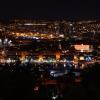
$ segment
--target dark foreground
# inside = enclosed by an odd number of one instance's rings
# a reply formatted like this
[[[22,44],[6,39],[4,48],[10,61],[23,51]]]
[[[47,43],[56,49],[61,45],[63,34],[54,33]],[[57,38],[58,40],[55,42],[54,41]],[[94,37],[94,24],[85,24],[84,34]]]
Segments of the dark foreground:
[[[58,79],[53,79],[56,80],[56,83],[52,84],[42,84],[42,80],[39,79],[39,74],[37,71],[36,73],[24,72],[11,72],[3,71],[5,72],[0,72],[0,100],[33,100],[37,99],[42,100],[100,100],[100,65],[97,64],[92,68],[85,69],[82,73],[81,78],[82,79],[81,82],[74,82],[74,79],[72,78],[68,79],[68,77],[66,77]],[[37,75],[35,74],[37,73]]]

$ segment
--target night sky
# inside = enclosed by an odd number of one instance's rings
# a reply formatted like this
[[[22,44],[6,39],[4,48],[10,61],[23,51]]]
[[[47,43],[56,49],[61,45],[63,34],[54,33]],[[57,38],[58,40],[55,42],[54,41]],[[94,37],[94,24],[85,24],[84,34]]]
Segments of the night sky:
[[[21,0],[17,0],[9,1],[11,0],[7,1],[9,0],[5,1],[1,1],[0,6],[0,19],[5,19],[3,20],[16,18],[33,19],[62,19],[75,20],[94,19],[100,19],[100,3],[96,1],[92,2],[94,1],[89,1],[83,2],[80,0],[81,1],[72,0],[74,1],[69,0],[68,2],[68,0],[62,1],[64,0],[57,1],[59,0],[50,0],[52,1],[44,0],[46,1],[42,0],[32,0],[34,1],[26,0],[28,1]]]

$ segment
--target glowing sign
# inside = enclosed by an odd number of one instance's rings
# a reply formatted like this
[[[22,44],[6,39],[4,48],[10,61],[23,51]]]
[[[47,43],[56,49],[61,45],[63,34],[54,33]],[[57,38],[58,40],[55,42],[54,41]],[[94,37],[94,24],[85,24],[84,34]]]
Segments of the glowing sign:
[[[90,46],[89,45],[85,45],[81,44],[82,45],[76,45],[74,46],[76,50],[78,50],[82,52],[85,51],[89,51],[90,50]]]

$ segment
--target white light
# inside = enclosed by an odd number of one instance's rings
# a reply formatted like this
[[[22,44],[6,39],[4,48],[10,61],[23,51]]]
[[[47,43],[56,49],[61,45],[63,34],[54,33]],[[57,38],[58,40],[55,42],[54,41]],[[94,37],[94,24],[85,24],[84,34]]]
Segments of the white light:
[[[9,40],[7,38],[3,41],[7,42]]]
[[[5,39],[4,40],[4,44],[7,44],[8,40],[7,38]]]
[[[27,63],[30,61],[27,59],[26,58],[24,62]]]
[[[72,22],[71,24],[70,22],[70,26],[73,26]]]
[[[55,100],[57,99],[58,95],[54,96],[53,95],[52,99]]]
[[[64,67],[66,67],[66,64],[64,64]]]
[[[2,39],[0,39],[0,42],[2,42]]]
[[[57,72],[52,70],[50,73],[51,74],[55,74],[53,73]]]
[[[66,58],[65,60],[64,58],[64,62],[67,62]]]
[[[32,38],[38,40],[40,38],[36,37],[34,37]]]
[[[0,45],[2,45],[2,39],[0,39]]]
[[[26,23],[23,25],[38,25],[36,26],[41,25],[47,25],[45,24],[40,24],[30,23]]]
[[[9,43],[13,42],[11,41],[10,39]]]
[[[12,45],[12,41],[11,40],[7,42],[9,43],[7,44]]]
[[[60,34],[59,37],[64,38],[64,34]]]
[[[26,23],[23,25],[34,25],[31,23]]]
[[[7,59],[6,63],[7,61],[7,63],[11,63],[11,59],[9,59],[11,58]]]
[[[84,52],[84,50],[82,48],[80,52]]]

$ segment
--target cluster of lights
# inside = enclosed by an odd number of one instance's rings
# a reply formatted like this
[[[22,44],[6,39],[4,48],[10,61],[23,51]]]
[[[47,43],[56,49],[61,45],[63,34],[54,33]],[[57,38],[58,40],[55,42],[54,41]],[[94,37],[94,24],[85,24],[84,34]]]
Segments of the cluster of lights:
[[[10,40],[8,40],[8,38],[3,39],[5,40],[1,39],[0,40],[0,46],[7,45],[11,46],[12,45],[12,41]]]
[[[85,22],[78,23],[80,22],[77,22],[77,26],[76,24],[74,28],[76,32],[86,33],[87,32],[100,32],[100,23],[96,23],[88,22],[83,23]]]
[[[44,59],[44,57],[40,55],[38,59],[29,58],[31,59],[27,58],[24,57],[20,58],[21,64],[26,64],[24,65],[31,64],[42,64],[40,63],[45,64],[45,63],[49,64],[47,63],[56,64],[56,66],[57,68],[58,65],[57,64],[59,64],[59,63],[63,65],[64,68],[68,67],[67,66],[71,67],[74,66],[75,68],[76,69],[77,69],[79,65],[77,64],[81,62],[79,61],[86,61],[82,63],[81,64],[80,68],[82,68],[82,69],[86,67],[87,65],[92,64],[94,63],[91,57],[90,56],[86,57],[82,56],[74,56],[74,59],[73,60],[61,59],[62,60],[58,59],[52,59],[54,58],[50,59]],[[11,63],[16,63],[16,60],[9,58],[7,59],[4,58],[0,59],[0,61],[1,64],[4,63],[2,64],[6,63],[10,64]]]
[[[10,64],[11,63],[15,63],[17,61],[10,58],[7,59],[0,59],[0,63],[6,63]]]
[[[36,39],[47,39],[60,38],[64,38],[64,36],[65,35],[61,34],[56,35],[52,33],[47,33],[49,34],[34,32],[36,33],[32,32],[21,33],[15,32],[13,32],[10,34],[17,38],[22,37],[23,38]]]

